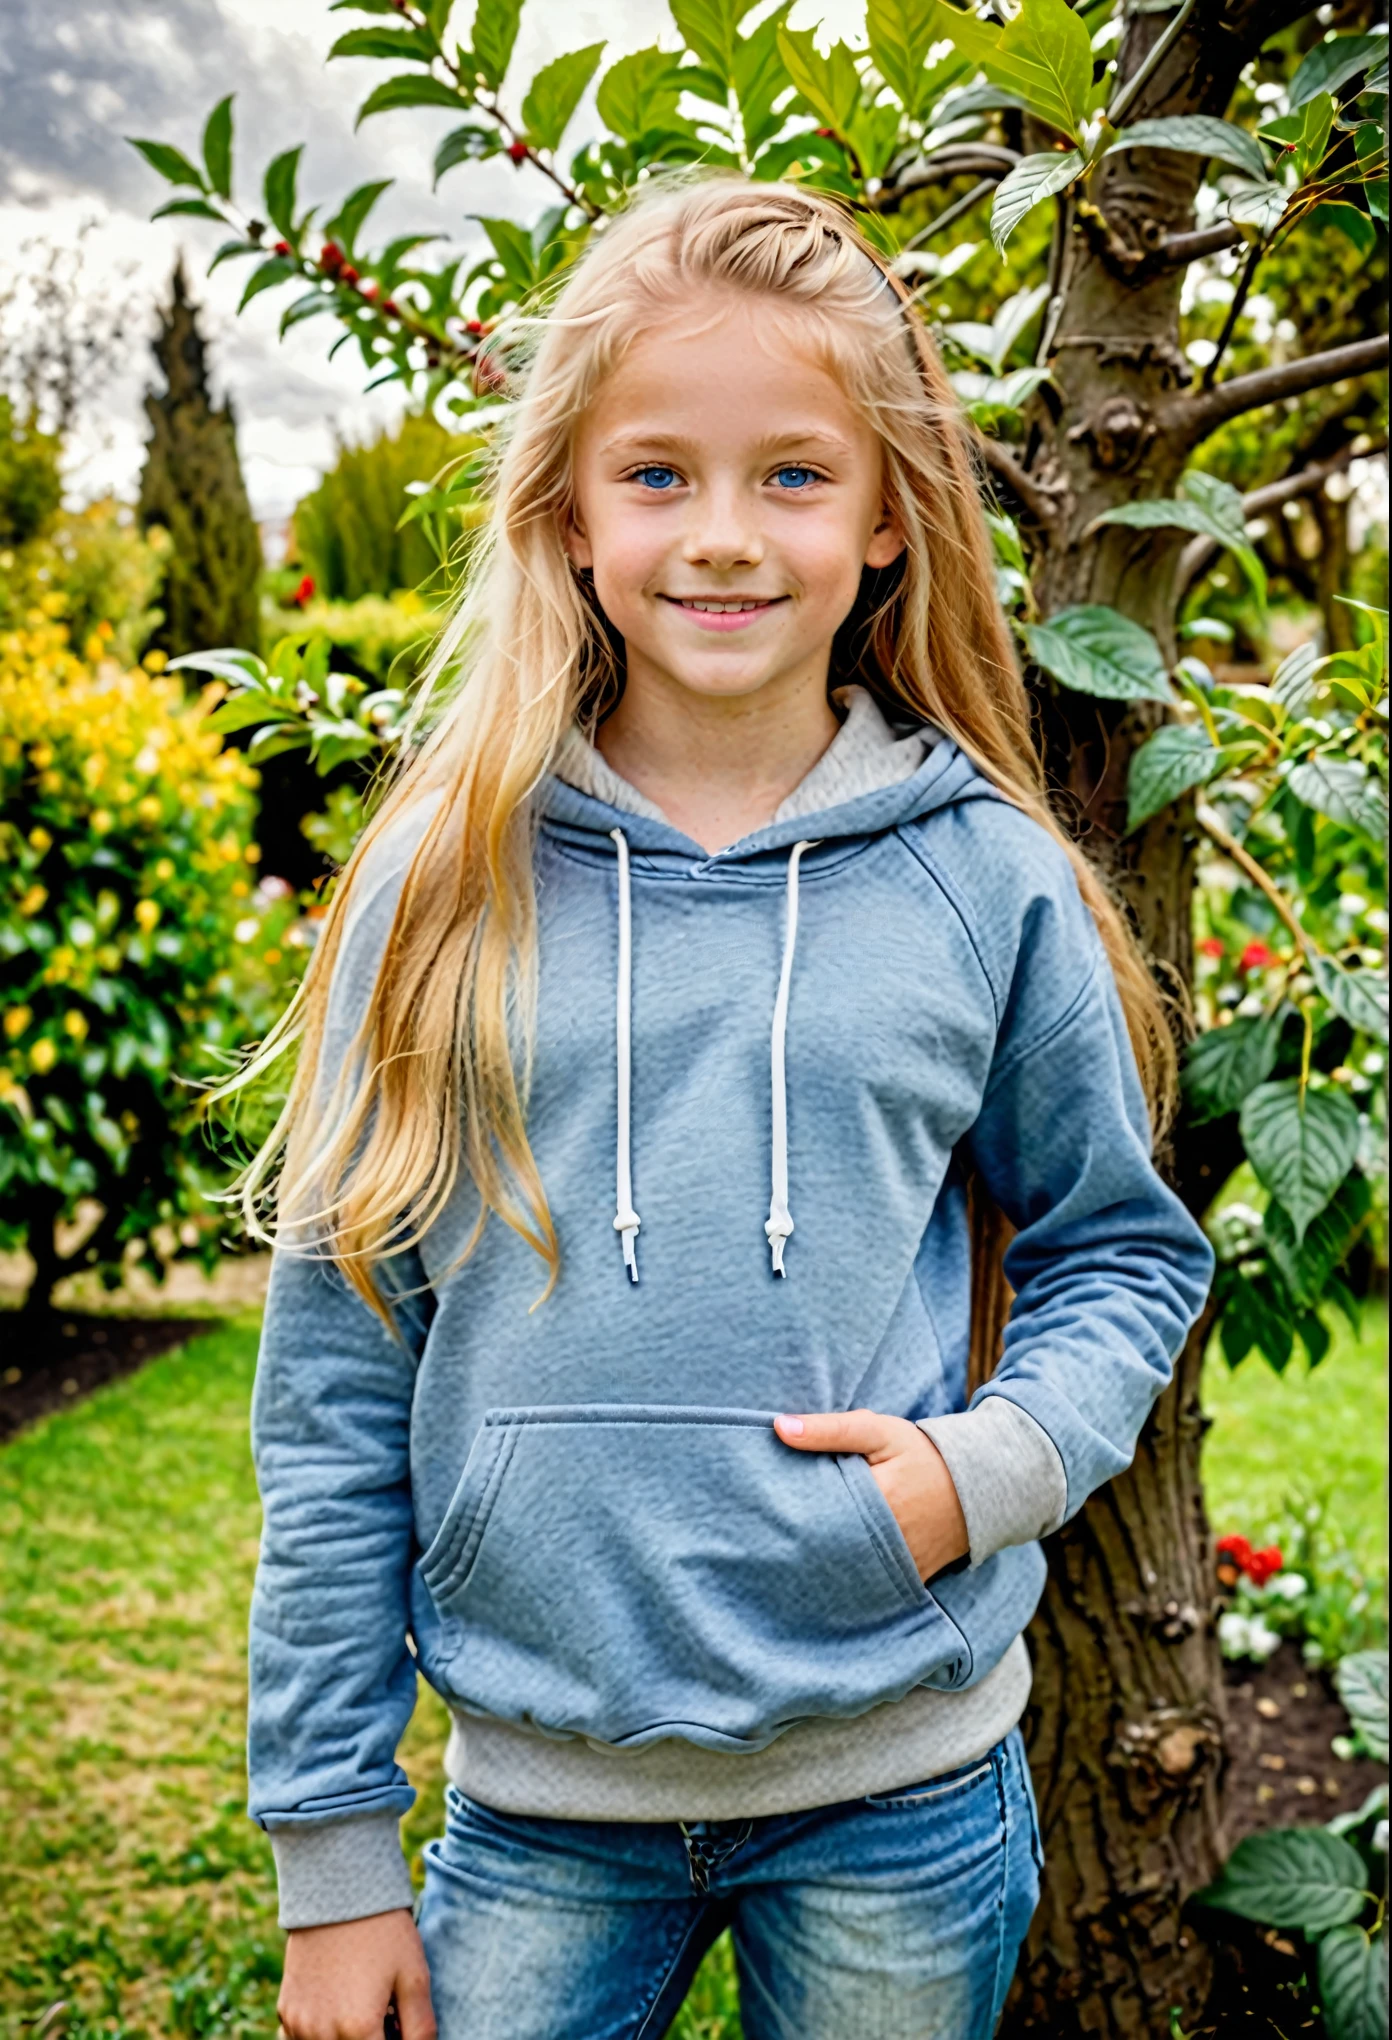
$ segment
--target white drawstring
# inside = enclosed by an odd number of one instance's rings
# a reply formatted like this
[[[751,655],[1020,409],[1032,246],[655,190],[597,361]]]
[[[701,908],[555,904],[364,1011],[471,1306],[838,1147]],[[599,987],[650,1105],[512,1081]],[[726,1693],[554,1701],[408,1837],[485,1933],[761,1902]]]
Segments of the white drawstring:
[[[641,1222],[632,1202],[631,1149],[631,1027],[632,927],[629,846],[622,828],[609,831],[618,853],[618,950],[616,996],[617,1127],[616,1138],[616,1214],[613,1227],[621,1234],[624,1258],[632,1281],[637,1284],[636,1241]],[[798,922],[799,864],[804,852],[816,845],[810,839],[794,845],[787,864],[784,946],[771,1032],[772,1189],[769,1216],[764,1229],[770,1246],[773,1274],[785,1278],[784,1247],[795,1228],[789,1209],[786,1074],[786,1028]]]
[[[633,1283],[637,1284],[636,1240],[641,1222],[632,1202],[631,1153],[631,893],[628,844],[622,829],[616,828],[610,832],[618,850],[618,952],[616,1000],[617,1124],[616,1157],[616,1214],[613,1225],[621,1236],[624,1259]]]
[[[785,1278],[784,1247],[795,1228],[788,1204],[787,1110],[785,1052],[787,1017],[797,932],[799,864],[803,853],[814,845],[806,840],[794,845],[787,866],[785,935],[779,983],[772,1022],[771,1051],[772,1186],[769,1216],[764,1229],[771,1248],[773,1274]]]

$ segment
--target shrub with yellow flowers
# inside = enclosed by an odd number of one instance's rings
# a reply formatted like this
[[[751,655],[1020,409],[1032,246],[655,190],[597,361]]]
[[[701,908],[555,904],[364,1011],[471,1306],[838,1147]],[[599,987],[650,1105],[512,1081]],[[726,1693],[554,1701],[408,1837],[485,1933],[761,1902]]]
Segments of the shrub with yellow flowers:
[[[157,1238],[176,1251],[212,1260],[226,1241],[229,1221],[204,1195],[221,1173],[200,1126],[198,1086],[223,1069],[247,1032],[236,980],[248,917],[255,919],[254,769],[208,725],[217,687],[194,699],[155,653],[133,668],[108,655],[111,628],[99,626],[78,654],[62,619],[65,597],[53,593],[0,637],[0,1244],[27,1243],[39,1271],[26,1309],[42,1316],[57,1277],[80,1264],[116,1281],[130,1242]],[[85,1199],[102,1208],[76,1263],[59,1259],[54,1221],[72,1218]]]

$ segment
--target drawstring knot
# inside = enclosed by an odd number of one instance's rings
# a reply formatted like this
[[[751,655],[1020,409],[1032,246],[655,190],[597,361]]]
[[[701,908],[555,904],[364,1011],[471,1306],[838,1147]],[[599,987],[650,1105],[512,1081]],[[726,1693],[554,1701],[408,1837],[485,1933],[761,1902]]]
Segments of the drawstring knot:
[[[794,845],[787,864],[784,944],[772,1022],[770,1056],[772,1164],[770,1212],[764,1230],[770,1247],[772,1274],[785,1279],[784,1250],[795,1229],[789,1206],[786,1067],[787,1021],[798,926],[799,868],[803,853],[816,845],[812,839]],[[637,1283],[636,1242],[641,1222],[633,1206],[631,1164],[631,1076],[632,920],[629,846],[622,828],[609,831],[618,851],[618,956],[616,990],[617,1123],[616,1128],[616,1213],[613,1223],[621,1238],[624,1260],[632,1282]]]

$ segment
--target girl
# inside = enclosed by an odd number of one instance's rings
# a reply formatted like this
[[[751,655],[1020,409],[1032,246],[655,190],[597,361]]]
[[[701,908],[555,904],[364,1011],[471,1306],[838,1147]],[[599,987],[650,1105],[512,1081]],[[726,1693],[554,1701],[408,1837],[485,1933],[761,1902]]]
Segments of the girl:
[[[794,189],[713,180],[648,198],[595,242],[547,319],[498,477],[492,544],[439,656],[468,679],[369,827],[340,884],[304,994],[268,1055],[301,1037],[286,1119],[251,1177],[256,1193],[281,1150],[280,1223],[253,1419],[266,1522],[252,1618],[251,1807],[274,1843],[289,1942],[279,2015],[292,2040],[378,2036],[392,2000],[404,2039],[595,2040],[664,2033],[713,1935],[732,1926],[747,2040],[984,2040],[993,2030],[1037,1894],[1041,1844],[1018,1725],[1031,1679],[1022,1635],[1046,1572],[1039,1542],[1123,1466],[1207,1288],[1212,1252],[1150,1160],[1174,1072],[1165,1014],[1119,913],[1048,814],[957,406],[917,315],[837,207]],[[430,1845],[418,1922],[397,1831],[413,1795],[395,1759],[420,1670],[452,1709],[446,1835]],[[968,1401],[968,1169],[1017,1229],[1005,1263],[1015,1296],[999,1369]]]

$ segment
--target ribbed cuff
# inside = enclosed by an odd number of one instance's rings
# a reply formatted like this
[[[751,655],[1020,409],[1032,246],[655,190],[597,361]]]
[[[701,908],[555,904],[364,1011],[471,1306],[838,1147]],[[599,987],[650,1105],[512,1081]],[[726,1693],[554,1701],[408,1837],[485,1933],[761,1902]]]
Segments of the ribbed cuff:
[[[399,1840],[399,1815],[389,1811],[316,1824],[283,1826],[270,1831],[279,1887],[279,1924],[285,1930],[340,1923],[413,1906],[414,1892]]]
[[[967,1524],[971,1565],[976,1568],[1001,1548],[1034,1541],[1059,1527],[1067,1507],[1067,1483],[1061,1455],[1046,1431],[1030,1414],[1002,1395],[992,1393],[968,1411],[920,1420],[919,1425],[941,1452],[957,1490]]]

